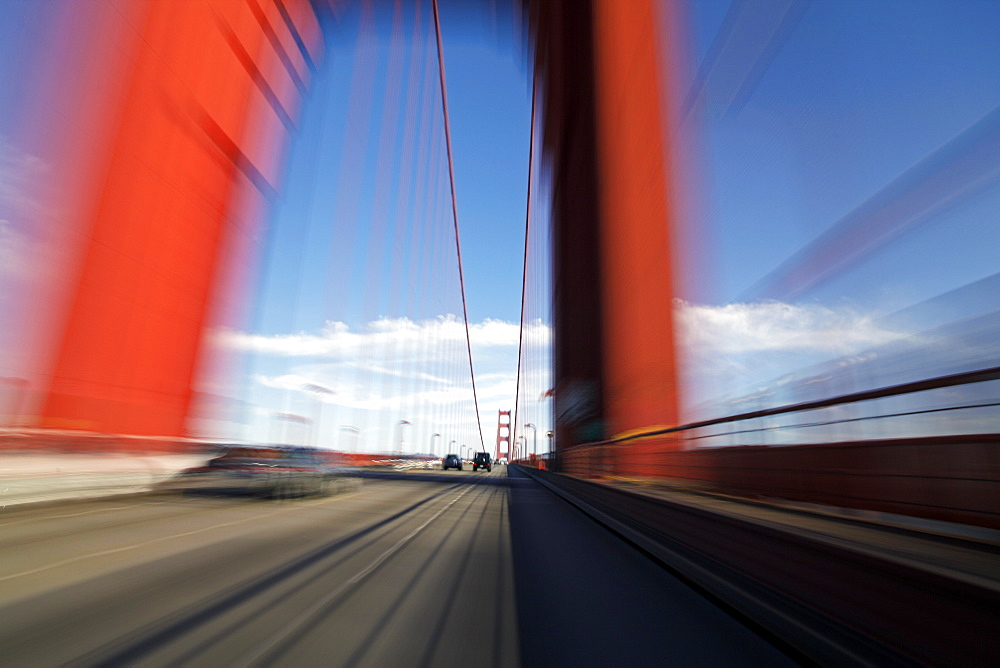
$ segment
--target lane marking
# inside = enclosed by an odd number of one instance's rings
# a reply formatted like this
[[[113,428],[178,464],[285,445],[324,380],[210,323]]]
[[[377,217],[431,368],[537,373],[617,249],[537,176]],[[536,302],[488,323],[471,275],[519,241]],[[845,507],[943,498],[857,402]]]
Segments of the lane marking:
[[[304,507],[314,506],[333,499],[325,498],[313,502],[298,504],[279,509],[264,515],[256,515],[243,519],[218,524],[186,532],[162,536],[135,544],[110,549],[73,557],[36,568],[0,577],[1,582],[35,574],[88,559],[119,553],[170,540],[198,534],[213,530],[259,520],[293,510],[299,510]],[[361,494],[361,491],[348,494],[341,494],[335,495],[334,499],[340,499]]]
[[[44,522],[49,520],[76,517],[95,513],[115,511],[116,510],[141,508],[149,506],[162,505],[168,502],[166,501],[141,504],[134,504],[109,508],[102,508],[74,513],[44,517],[26,518],[2,524],[0,524],[0,528],[33,521],[40,522]]]
[[[350,587],[359,582],[370,574],[380,565],[426,528],[431,523],[463,497],[479,485],[472,484],[461,493],[440,509],[432,516],[380,555],[371,563],[335,589],[331,591],[301,613],[252,653],[235,664],[241,666],[249,666],[311,618],[317,612]]]

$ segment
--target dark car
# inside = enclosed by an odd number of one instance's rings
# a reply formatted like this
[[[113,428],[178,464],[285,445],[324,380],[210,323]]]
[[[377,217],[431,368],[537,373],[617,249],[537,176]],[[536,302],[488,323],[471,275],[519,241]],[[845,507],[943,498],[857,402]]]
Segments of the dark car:
[[[314,448],[290,446],[257,447],[253,446],[236,446],[228,449],[212,459],[204,466],[183,471],[177,482],[187,491],[204,490],[240,492],[272,498],[285,498],[327,494],[331,490],[331,486],[342,473],[324,462]]]
[[[457,454],[448,454],[442,461],[442,469],[447,470],[450,468],[454,468],[458,470],[462,470],[462,462],[460,458]]]
[[[491,456],[486,452],[477,452],[475,455],[472,463],[473,471],[476,471],[480,468],[485,468],[488,472],[491,471],[492,463]]]

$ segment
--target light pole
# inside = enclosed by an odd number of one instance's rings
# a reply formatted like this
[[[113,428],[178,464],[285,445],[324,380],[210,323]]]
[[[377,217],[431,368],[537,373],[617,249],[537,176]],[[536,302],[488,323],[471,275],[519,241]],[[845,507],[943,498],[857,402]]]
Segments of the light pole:
[[[551,457],[552,449],[553,438],[556,432],[550,430],[546,432],[546,436],[548,437],[549,441],[548,451],[549,457]]]
[[[524,452],[526,449],[525,443],[526,439],[523,435],[519,435],[517,439],[517,454],[522,457],[524,456]]]
[[[313,436],[314,446],[319,448],[319,443],[321,427],[323,398],[324,395],[335,395],[334,391],[326,387],[312,383],[306,383],[301,386],[303,390],[315,396],[317,401],[316,414],[314,422]]]
[[[434,438],[437,437],[441,437],[441,434],[437,433],[433,433],[430,439],[430,453],[431,455],[435,455],[434,444]]]
[[[339,430],[343,432],[345,431],[354,434],[354,449],[356,453],[359,446],[359,430],[356,426],[350,425],[340,425]]]
[[[279,427],[287,427],[283,429],[281,439],[283,442],[279,445],[292,445],[290,435],[289,437],[287,426],[290,423],[298,423],[304,426],[311,422],[310,418],[296,414],[275,412],[275,417],[284,422],[279,422]],[[305,439],[303,439],[303,444]]]
[[[409,425],[413,424],[406,420],[400,420],[397,425],[399,433],[398,436],[398,450],[401,454],[403,450],[403,428],[405,425]]]
[[[537,429],[535,425],[531,423],[527,423],[523,426],[526,428],[531,428],[533,431],[533,453],[537,458]]]
[[[444,454],[448,454],[452,453],[453,448],[452,447],[455,442],[456,444],[456,440],[451,440],[449,443],[448,447],[448,451]]]

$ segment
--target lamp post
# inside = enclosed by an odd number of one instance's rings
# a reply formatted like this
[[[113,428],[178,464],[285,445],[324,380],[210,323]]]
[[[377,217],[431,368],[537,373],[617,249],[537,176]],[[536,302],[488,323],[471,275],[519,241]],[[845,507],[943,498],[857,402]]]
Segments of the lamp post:
[[[526,440],[523,435],[519,435],[517,439],[517,444],[516,451],[518,456],[523,457],[526,447],[524,444]]]
[[[430,439],[430,453],[431,455],[435,455],[434,444],[434,438],[439,437],[437,438],[441,437],[441,434],[437,433],[433,433]]]
[[[549,457],[551,457],[552,449],[552,445],[555,432],[550,430],[545,433],[548,438],[549,442],[548,451]]]
[[[526,428],[531,428],[533,431],[533,453],[537,458],[537,429],[535,425],[531,423],[527,423],[523,426]]]
[[[343,432],[345,431],[354,434],[354,449],[356,453],[359,446],[359,430],[356,426],[350,425],[340,425],[339,430]],[[346,449],[342,447],[342,449]]]
[[[316,415],[314,421],[313,436],[314,446],[318,448],[319,444],[322,416],[323,395],[336,395],[334,391],[326,387],[312,383],[305,383],[300,387],[305,391],[315,396],[317,402],[316,411]]]
[[[449,442],[448,451],[450,451],[444,454],[448,454],[452,453],[453,448],[452,447],[455,442],[456,444],[456,440],[452,440]]]
[[[413,424],[406,420],[400,420],[397,425],[398,429],[398,450],[401,454],[403,450],[403,428],[405,425],[409,425]]]
[[[280,445],[293,445],[287,428],[288,423],[297,423],[304,426],[313,421],[308,417],[290,413],[283,413],[277,412],[274,414],[276,419],[282,421],[277,424],[284,429],[281,429],[282,433]]]

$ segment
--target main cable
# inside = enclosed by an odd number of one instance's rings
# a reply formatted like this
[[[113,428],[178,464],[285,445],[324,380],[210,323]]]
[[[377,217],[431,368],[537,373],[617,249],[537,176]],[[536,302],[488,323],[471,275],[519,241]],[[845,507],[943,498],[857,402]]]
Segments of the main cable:
[[[513,424],[516,432],[518,428],[519,401],[521,381],[521,372],[523,360],[523,343],[525,323],[526,299],[530,228],[532,184],[535,142],[535,126],[537,77],[533,75],[532,80],[532,88],[528,175],[527,186],[524,252],[522,274],[521,308],[520,319],[518,357],[516,380],[514,416]]]
[[[445,79],[445,69],[439,15],[438,0],[433,0],[433,8],[439,67],[440,86],[450,182],[453,217],[458,266],[470,372],[474,403],[481,444],[481,450],[485,452],[485,445],[478,402],[471,348],[471,342],[460,240],[452,147]]]

